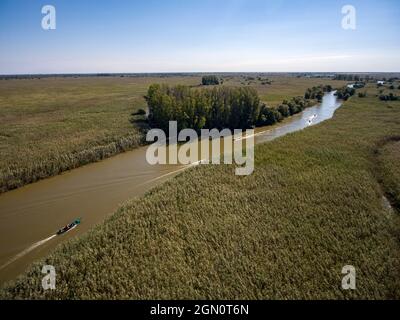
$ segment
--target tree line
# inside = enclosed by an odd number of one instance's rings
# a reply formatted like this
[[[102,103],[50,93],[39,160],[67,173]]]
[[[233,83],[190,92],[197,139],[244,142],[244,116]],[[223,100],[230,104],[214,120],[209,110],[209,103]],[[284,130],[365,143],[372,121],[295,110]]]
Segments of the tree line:
[[[355,74],[336,74],[333,79],[334,80],[339,80],[352,82],[355,81],[355,82],[362,81],[370,81],[374,79],[375,78],[369,75],[365,75],[363,76]]]
[[[399,100],[399,97],[398,96],[393,94],[394,93],[389,93],[388,95],[384,94],[379,95],[379,99],[382,101],[395,101]]]
[[[253,127],[256,123],[260,108],[260,100],[255,89],[248,87],[235,88],[223,87],[216,87],[212,89],[198,89],[180,85],[172,87],[167,85],[152,84],[149,88],[146,98],[149,110],[149,114],[148,118],[150,126],[160,128],[167,132],[169,121],[178,121],[178,131],[187,128],[191,128],[197,131],[204,128],[214,128],[221,129],[225,128],[238,129],[244,129]]]
[[[219,85],[221,81],[217,76],[213,75],[207,75],[202,77],[202,85]]]
[[[335,94],[338,98],[346,101],[352,96],[355,94],[356,90],[353,88],[347,86],[337,89],[336,93]]]
[[[312,104],[311,100],[308,100],[302,97],[296,97],[289,100],[285,100],[276,108],[269,107],[264,104],[261,106],[257,124],[259,126],[272,125],[283,120],[285,118],[301,112],[306,108],[311,106]]]
[[[177,121],[178,125],[178,130],[189,128],[199,131],[202,129],[211,129],[216,128],[220,130],[225,128],[234,129],[245,129],[274,124],[289,116],[299,113],[312,104],[311,100],[308,100],[303,97],[297,97],[288,101],[286,100],[277,108],[269,107],[261,102],[257,92],[254,88],[248,87],[215,87],[212,89],[204,89],[192,88],[180,85],[171,87],[173,86],[154,84],[149,87],[146,99],[149,111],[148,120],[151,127],[161,129],[168,133],[169,121]]]
[[[314,99],[318,100],[318,102],[322,102],[322,99],[325,93],[327,92],[331,92],[333,89],[331,85],[324,85],[326,86],[319,85],[321,86],[316,86],[307,89],[305,94],[304,97],[306,100],[311,99],[315,100]]]

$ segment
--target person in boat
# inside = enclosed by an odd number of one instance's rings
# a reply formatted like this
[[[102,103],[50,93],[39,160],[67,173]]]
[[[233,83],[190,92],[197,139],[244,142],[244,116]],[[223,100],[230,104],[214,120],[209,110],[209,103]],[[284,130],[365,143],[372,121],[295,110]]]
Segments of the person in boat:
[[[59,235],[63,234],[67,232],[71,229],[77,225],[79,225],[81,221],[79,220],[81,219],[76,219],[75,221],[71,223],[60,229],[57,233]]]

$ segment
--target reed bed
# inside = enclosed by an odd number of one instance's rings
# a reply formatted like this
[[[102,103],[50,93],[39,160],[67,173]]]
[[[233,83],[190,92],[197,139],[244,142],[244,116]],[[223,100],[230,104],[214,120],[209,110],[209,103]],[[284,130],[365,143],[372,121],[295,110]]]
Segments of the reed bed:
[[[189,170],[147,193],[144,197],[128,201],[109,219],[84,236],[62,244],[50,255],[32,265],[20,278],[4,287],[0,292],[0,297],[6,299],[400,299],[400,249],[399,242],[400,228],[398,212],[388,210],[382,203],[383,190],[380,181],[376,179],[376,149],[382,140],[399,134],[400,102],[381,102],[375,95],[374,88],[369,86],[367,98],[352,97],[336,113],[333,119],[268,143],[256,146],[254,174],[244,177],[235,176],[233,166],[200,166]],[[41,269],[44,264],[52,264],[57,271],[56,290],[44,291],[41,287]],[[357,289],[345,291],[341,287],[342,269],[346,264],[356,267]],[[382,154],[393,170],[397,156],[391,148]],[[394,180],[397,188],[400,184],[398,176]]]

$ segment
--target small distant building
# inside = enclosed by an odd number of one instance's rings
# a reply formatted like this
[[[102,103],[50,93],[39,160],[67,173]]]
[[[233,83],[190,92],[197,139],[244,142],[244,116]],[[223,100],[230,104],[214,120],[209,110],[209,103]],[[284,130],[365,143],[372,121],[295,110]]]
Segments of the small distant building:
[[[385,81],[377,81],[377,85],[384,85],[385,83]]]

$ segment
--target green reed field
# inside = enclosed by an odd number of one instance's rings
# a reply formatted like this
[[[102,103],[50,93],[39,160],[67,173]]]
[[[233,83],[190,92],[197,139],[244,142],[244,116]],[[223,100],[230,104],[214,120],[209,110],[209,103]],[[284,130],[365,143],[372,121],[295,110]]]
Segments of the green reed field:
[[[379,178],[384,187],[384,189],[388,197],[396,208],[400,210],[400,143],[400,131],[398,136],[391,137],[391,139],[384,141],[382,147],[377,150],[378,156],[378,165],[377,163],[378,168]]]
[[[143,97],[150,83],[164,79],[144,78],[96,77],[88,78],[48,78],[29,80],[0,80],[0,192],[15,188],[48,176],[55,175],[63,171],[91,162],[99,160],[114,154],[137,146],[142,141],[142,136],[137,125],[131,122],[136,119],[131,114],[146,106]]]
[[[400,299],[400,225],[398,213],[384,205],[383,192],[398,192],[400,184],[398,172],[399,144],[395,142],[400,133],[400,102],[381,102],[375,95],[376,89],[369,86],[366,98],[353,97],[338,110],[333,119],[271,142],[256,146],[255,173],[246,177],[235,176],[233,166],[201,166],[188,170],[140,198],[126,202],[111,218],[84,236],[61,245],[48,257],[32,265],[29,270],[16,281],[4,287],[0,294],[0,298],[69,299],[212,299],[289,299],[331,298]],[[57,270],[56,290],[44,292],[41,288],[41,266],[51,263]],[[344,292],[341,288],[342,268],[346,265],[354,265],[357,273],[357,290]]]
[[[145,95],[150,84],[155,83],[182,84],[196,86],[201,83],[201,76],[141,77],[83,77],[0,80],[0,193],[79,166],[106,158],[120,152],[134,148],[143,142],[143,133],[138,129],[144,124],[137,121],[141,118],[131,115],[141,108],[146,109]],[[262,85],[260,81],[246,81],[244,76],[228,77],[223,85],[234,86],[245,84],[256,87],[263,100],[271,105],[277,105],[284,99],[303,94],[307,88],[324,83],[339,86],[344,82],[321,79],[311,79],[280,76],[270,77],[272,81],[270,85]]]

